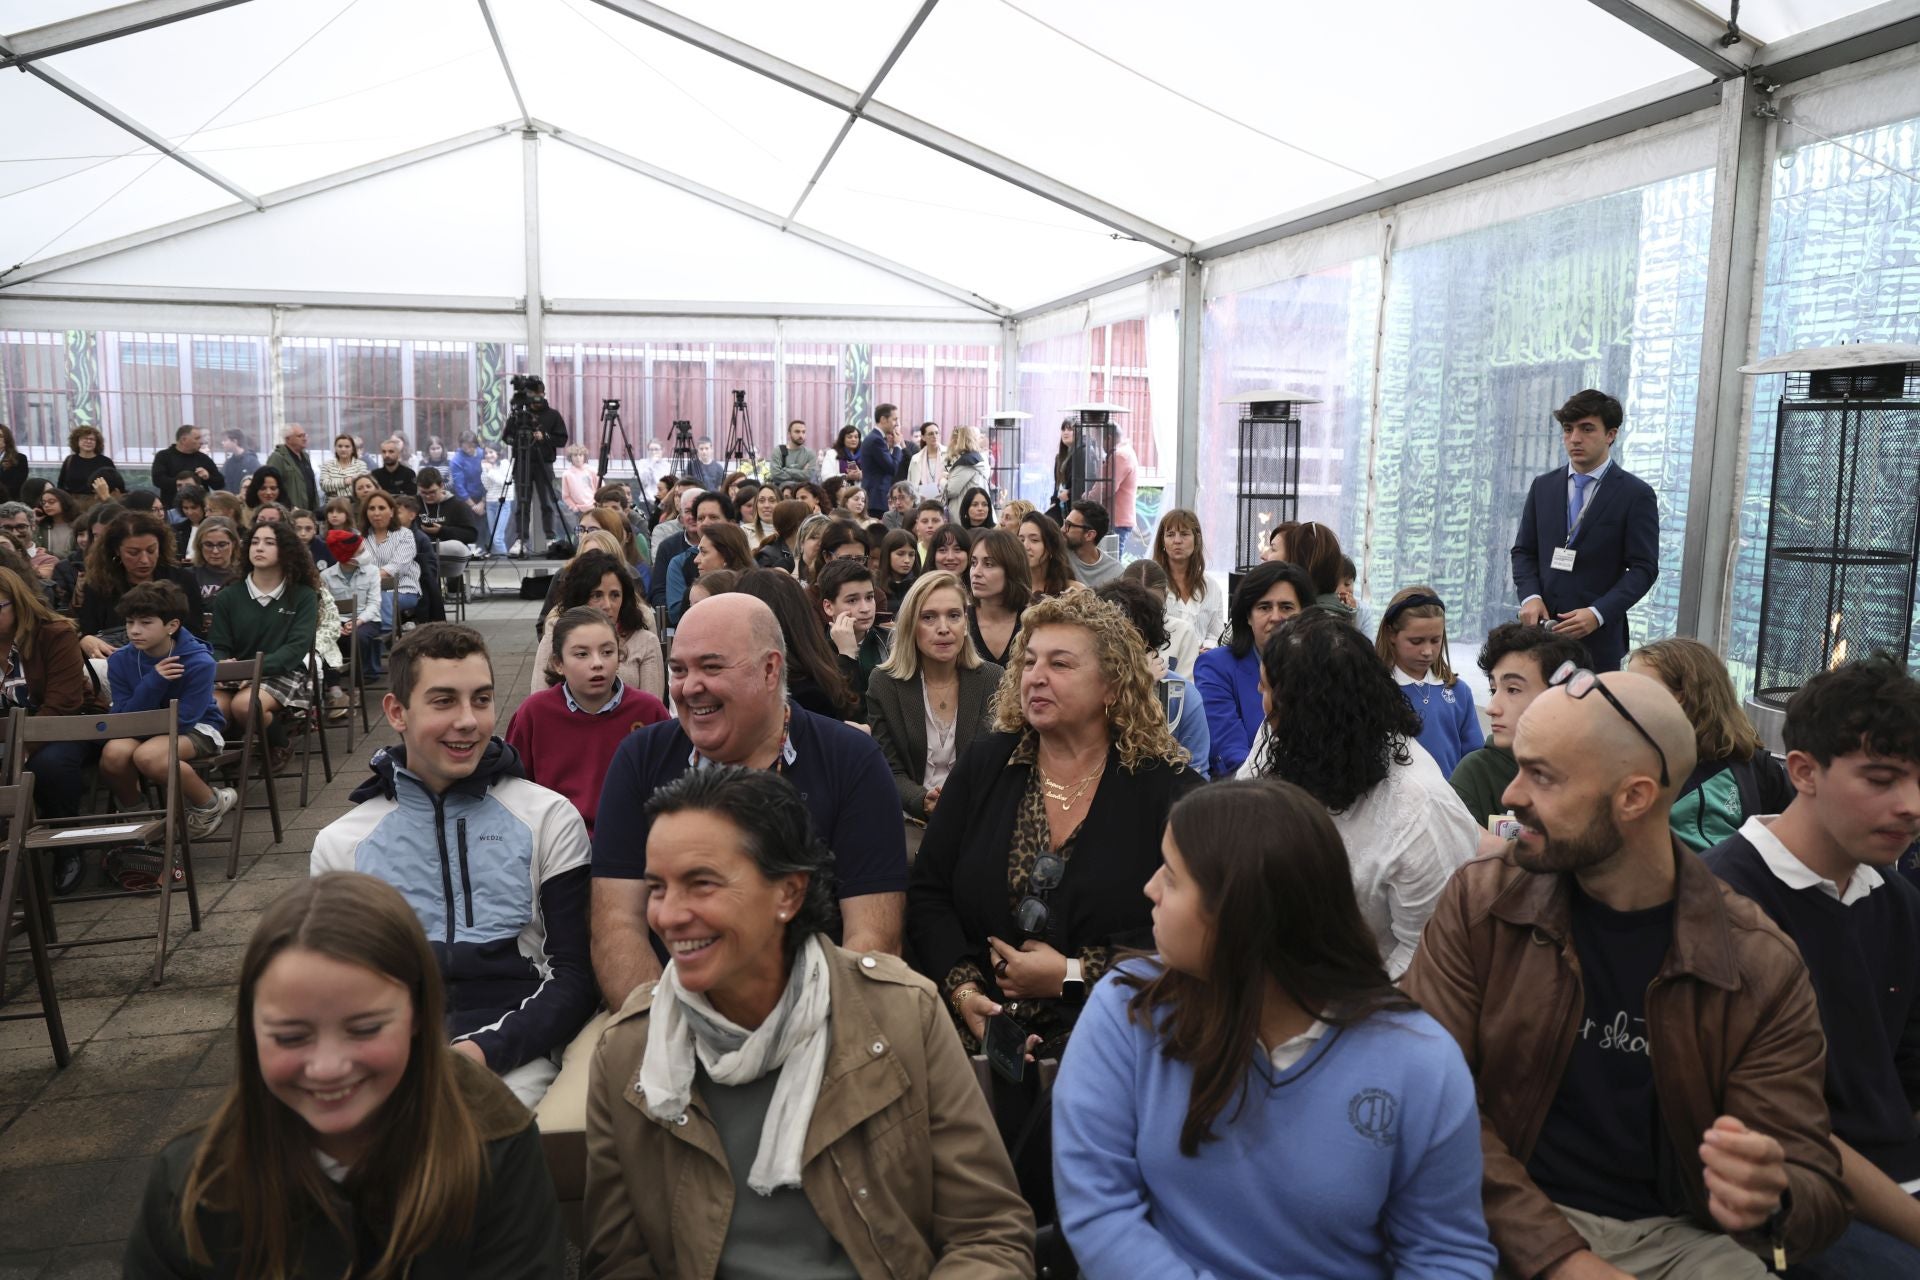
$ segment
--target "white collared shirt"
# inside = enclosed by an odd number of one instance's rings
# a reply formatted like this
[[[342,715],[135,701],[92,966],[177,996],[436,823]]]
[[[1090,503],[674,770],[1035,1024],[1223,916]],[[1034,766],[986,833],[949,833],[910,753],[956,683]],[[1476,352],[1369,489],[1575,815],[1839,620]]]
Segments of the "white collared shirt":
[[[284,576],[274,589],[270,592],[261,592],[255,584],[250,573],[244,579],[247,591],[251,599],[258,605],[265,606],[279,599],[284,593],[287,583]]]
[[[1307,1030],[1286,1040],[1269,1051],[1269,1059],[1276,1072],[1285,1072],[1298,1063],[1318,1040],[1322,1039],[1330,1029],[1328,1024],[1316,1019]]]
[[[1416,679],[1407,673],[1396,664],[1392,669],[1391,673],[1396,683],[1402,686],[1432,685],[1438,686],[1444,684],[1431,669],[1421,678]]]
[[[600,715],[610,713],[618,707],[623,699],[626,687],[619,678],[615,677],[612,691],[606,703],[596,711],[588,714]],[[561,685],[566,706],[570,712],[583,713],[582,709],[573,696],[569,687],[562,681]]]
[[[1885,882],[1877,869],[1864,864],[1857,867],[1843,895],[1835,882],[1821,876],[1796,857],[1769,828],[1775,817],[1748,817],[1738,833],[1753,845],[1772,874],[1789,888],[1796,890],[1817,888],[1844,906],[1850,906],[1865,898]]]

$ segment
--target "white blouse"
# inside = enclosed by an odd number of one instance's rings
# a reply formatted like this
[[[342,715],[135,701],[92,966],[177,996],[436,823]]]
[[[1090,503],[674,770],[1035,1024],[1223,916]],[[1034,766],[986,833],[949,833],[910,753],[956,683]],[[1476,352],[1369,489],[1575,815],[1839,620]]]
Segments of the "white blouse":
[[[928,747],[923,783],[925,790],[933,790],[943,786],[957,760],[957,705],[952,718],[943,721],[938,718],[929,694],[923,681],[923,697]]]

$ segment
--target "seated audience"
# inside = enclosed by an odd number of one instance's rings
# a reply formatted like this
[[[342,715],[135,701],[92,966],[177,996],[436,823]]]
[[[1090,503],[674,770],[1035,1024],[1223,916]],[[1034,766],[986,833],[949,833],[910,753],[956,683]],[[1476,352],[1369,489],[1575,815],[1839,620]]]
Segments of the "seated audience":
[[[211,837],[238,800],[235,788],[212,788],[191,766],[191,760],[212,758],[223,750],[225,724],[214,695],[215,660],[206,644],[183,627],[188,605],[185,593],[173,582],[159,581],[132,588],[116,606],[126,626],[128,641],[107,660],[107,675],[115,714],[160,710],[177,701],[177,733],[173,746],[188,832],[195,841]],[[143,782],[168,785],[169,743],[165,734],[139,738],[114,738],[103,743],[98,767],[116,806],[125,811],[144,807],[140,793]]]
[[[1494,820],[1509,812],[1502,797],[1518,770],[1512,754],[1513,735],[1520,716],[1567,662],[1586,668],[1589,659],[1581,642],[1535,626],[1510,621],[1492,629],[1478,654],[1478,665],[1489,680],[1489,729],[1484,747],[1465,755],[1448,780],[1476,822],[1492,830]]]
[[[1418,739],[1447,777],[1465,755],[1480,748],[1484,740],[1470,688],[1455,675],[1448,659],[1444,603],[1426,586],[1401,589],[1389,603],[1376,636],[1376,652],[1420,720]]]
[[[744,572],[754,567],[747,536],[740,526],[716,521],[702,528],[695,543],[690,582],[701,573],[723,569]]]
[[[457,1051],[490,1068],[529,1107],[538,1101],[557,1073],[559,1056],[593,1013],[595,1000],[587,937],[589,841],[581,818],[564,796],[521,778],[517,751],[493,737],[496,717],[491,660],[480,634],[456,623],[429,623],[411,632],[394,647],[383,711],[402,744],[374,753],[372,777],[352,793],[357,806],[318,834],[312,852],[312,873],[358,869],[397,887],[434,940],[447,992],[446,1029]]]
[[[1340,592],[1345,558],[1336,534],[1327,525],[1307,520],[1288,530],[1284,536],[1285,559],[1300,566],[1312,581],[1316,594],[1313,604],[1334,613],[1350,623],[1356,620],[1356,613],[1352,605]]]
[[[1920,973],[1920,890],[1894,867],[1920,834],[1920,683],[1889,660],[1875,658],[1816,675],[1795,694],[1787,708],[1784,735],[1793,797],[1779,817],[1747,816],[1740,830],[1707,853],[1705,863],[1740,894],[1756,903],[1792,940],[1806,964],[1826,1037],[1825,1094],[1844,1180],[1856,1218],[1835,1244],[1787,1273],[1808,1280],[1907,1280],[1920,1274],[1920,1205],[1907,1189],[1920,1175],[1920,1009],[1913,982],[1895,977]]]
[[[1158,684],[1157,692],[1175,738],[1186,751],[1189,763],[1202,768],[1210,756],[1210,742],[1205,708],[1190,681],[1169,666],[1162,655],[1167,641],[1163,608],[1158,599],[1144,587],[1135,582],[1116,579],[1097,591],[1100,598],[1118,607],[1138,632],[1149,658],[1149,670]]]
[[[967,489],[949,511],[953,523],[961,528],[970,531],[989,529],[997,527],[989,488],[976,486]]]
[[[647,796],[701,764],[734,764],[780,772],[798,787],[836,862],[836,884],[848,950],[898,953],[906,872],[904,829],[886,759],[868,735],[795,706],[786,697],[787,648],[772,609],[743,590],[748,582],[763,576],[798,586],[775,570],[745,574],[742,591],[720,595],[689,608],[679,629],[669,662],[670,701],[678,719],[638,730],[621,745],[607,773],[593,846],[593,965],[609,1007],[618,1010],[636,986],[657,978],[667,950],[647,926]]]
[[[616,749],[631,731],[669,718],[660,699],[639,687],[626,684],[620,674],[622,648],[612,619],[592,605],[563,610],[550,624],[559,668],[549,677],[554,683],[524,700],[515,712],[505,740],[519,752],[526,778],[562,794],[574,803],[591,837],[605,775]]]
[[[252,717],[263,734],[281,709],[305,707],[316,692],[311,687],[308,658],[316,643],[319,615],[320,580],[304,545],[284,523],[257,525],[248,536],[249,572],[232,587],[213,598],[209,644],[216,660],[263,658],[257,706],[250,688],[237,683],[216,687],[215,695],[224,721],[239,730]]]
[[[1055,1164],[1061,1221],[1083,1277],[1488,1277],[1497,1260],[1482,1213],[1480,1127],[1471,1074],[1446,1032],[1390,983],[1355,901],[1342,842],[1316,799],[1287,784],[1230,780],[1201,790],[1174,806],[1162,846],[1165,862],[1148,883],[1156,957],[1125,961],[1095,989],[1062,1064],[1054,1095]]]
[[[889,530],[882,539],[878,565],[875,569],[876,599],[879,611],[891,616],[899,615],[906,594],[921,570],[920,547],[911,534],[904,530]],[[933,564],[929,551],[928,566]]]
[[[80,639],[71,623],[50,611],[33,583],[13,568],[0,567],[0,654],[5,653],[5,675],[0,680],[0,711],[22,708],[29,717],[93,714],[107,710],[104,697],[88,673]],[[22,766],[34,773],[34,805],[39,816],[53,818],[78,816],[86,789],[85,768],[94,750],[87,742],[50,742],[33,745]],[[69,894],[78,886],[84,870],[79,850],[55,848],[52,883],[55,894]]]
[[[290,522],[296,534],[308,547],[317,569],[322,569],[331,563],[331,558],[313,513],[305,509],[294,509],[290,514]]]
[[[933,569],[953,574],[964,585],[971,567],[971,550],[975,535],[957,524],[946,524],[936,531],[928,545],[927,559],[923,569]]]
[[[658,982],[640,989],[612,1020],[597,1048],[587,1109],[586,1276],[658,1275],[1027,1277],[1034,1274],[1032,1214],[1022,1202],[987,1104],[961,1048],[941,1022],[936,992],[896,957],[835,947],[834,854],[811,828],[808,803],[787,779],[741,766],[692,771],[652,795],[646,814],[647,925],[673,949]]]
[[[240,532],[231,520],[222,516],[207,516],[197,529],[192,555],[191,571],[201,601],[208,602],[239,575],[239,560]]]
[[[1097,502],[1081,499],[1071,504],[1061,524],[1061,531],[1068,548],[1070,566],[1075,579],[1082,585],[1095,590],[1120,576],[1121,565],[1118,558],[1104,551],[1100,544],[1110,529],[1110,518],[1105,508]]]
[[[237,529],[245,530],[251,524],[251,514],[239,494],[225,491],[212,491],[206,496],[207,515],[224,517],[233,523]]]
[[[919,578],[908,592],[901,608],[891,655],[874,670],[866,691],[867,722],[891,769],[904,814],[925,821],[935,811],[942,788],[962,752],[977,737],[988,731],[991,701],[1005,670],[981,659],[967,632],[964,592],[954,575],[935,570]]]
[[[771,530],[767,538],[755,552],[755,563],[757,567],[797,572],[798,534],[809,513],[804,503],[793,500],[782,500],[773,505],[771,517]]]
[[[1695,730],[1697,764],[1673,803],[1670,818],[1676,836],[1694,852],[1703,852],[1738,833],[1748,818],[1784,812],[1796,793],[1782,765],[1765,749],[1740,703],[1724,664],[1712,649],[1691,638],[1672,636],[1632,651],[1626,669],[1659,681],[1671,692]]]
[[[71,495],[81,498],[99,496],[92,482],[98,473],[115,467],[113,459],[106,454],[104,437],[97,427],[84,424],[73,427],[68,438],[70,452],[62,462],[55,486]],[[119,486],[124,493],[123,481]]]
[[[1269,561],[1255,567],[1243,576],[1233,595],[1230,610],[1230,639],[1226,645],[1201,653],[1195,662],[1194,679],[1206,711],[1210,740],[1209,776],[1217,778],[1234,776],[1246,760],[1267,714],[1260,687],[1262,654],[1271,635],[1281,624],[1310,606],[1312,586],[1304,571],[1286,561]]]
[[[1022,616],[1033,598],[1029,565],[1020,541],[1003,529],[989,529],[972,535],[968,584],[970,597],[969,628],[972,641],[983,659],[1005,668],[1011,657],[1022,623]]]
[[[1034,504],[1023,499],[1013,499],[1001,507],[996,523],[996,527],[1018,538],[1019,527],[1026,516],[1036,510]]]
[[[339,873],[294,883],[264,911],[240,963],[236,1076],[210,1121],[171,1141],[157,1157],[122,1259],[122,1275],[132,1280],[230,1277],[404,1275],[416,1280],[558,1280],[565,1275],[566,1244],[554,1188],[530,1114],[498,1082],[448,1047],[440,1031],[444,996],[435,955],[408,905],[393,889],[367,876]]]
[[[1191,680],[1198,655],[1202,648],[1199,637],[1183,617],[1176,616],[1170,606],[1169,578],[1165,570],[1151,558],[1141,558],[1129,562],[1122,571],[1121,580],[1139,584],[1148,591],[1162,611],[1162,628],[1167,639],[1159,651],[1159,656],[1168,668]],[[1204,756],[1199,763],[1204,767]]]
[[[1578,672],[1534,700],[1519,722],[1513,749],[1520,770],[1505,796],[1524,826],[1505,854],[1471,861],[1447,885],[1402,985],[1457,1040],[1475,1074],[1481,1112],[1487,1222],[1507,1275],[1761,1277],[1827,1247],[1846,1229],[1848,1204],[1821,1086],[1824,1042],[1813,992],[1796,950],[1757,906],[1726,888],[1671,835],[1668,807],[1694,763],[1693,731],[1669,692],[1637,674]]]
[[[912,869],[908,901],[908,938],[916,966],[938,985],[969,1045],[979,1044],[988,1018],[1004,1014],[1038,1038],[1035,1058],[1057,1058],[1093,986],[1124,949],[1150,945],[1150,910],[1139,888],[1160,866],[1159,836],[1173,803],[1202,782],[1169,731],[1146,669],[1145,647],[1119,610],[1078,589],[1031,607],[994,705],[994,732],[978,740],[950,773]],[[1052,1183],[1043,1128],[1015,1154],[1023,1190],[1043,1223],[1051,1221]],[[1006,1135],[1019,1135],[1038,1098],[1035,1071],[1021,1087],[994,1076],[995,1110]]]
[[[42,491],[38,502],[39,544],[56,557],[64,557],[76,546],[76,532],[80,519],[79,508],[72,495],[58,486],[49,486]]]
[[[208,514],[206,503],[207,491],[196,485],[184,483],[178,487],[170,520],[175,540],[177,558],[184,564],[190,560],[200,525]]]
[[[358,635],[362,673],[370,678],[384,675],[380,649],[380,638],[382,633],[380,571],[365,555],[365,540],[351,529],[332,529],[325,535],[331,562],[319,573],[323,594],[335,602],[337,610],[343,614],[340,631],[343,640]]]
[[[382,491],[375,491],[362,500],[360,508],[360,531],[365,537],[364,551],[380,573],[382,631],[393,632],[396,625],[396,610],[411,610],[420,603],[422,587],[419,552],[411,530],[401,525],[394,496]]]
[[[459,578],[482,540],[471,505],[448,492],[443,472],[428,466],[417,474],[418,500],[421,506],[418,527],[434,544],[445,581]]]
[[[49,581],[51,590],[50,601],[57,610],[70,613],[76,606],[76,597],[80,592],[88,562],[89,553],[94,541],[104,538],[105,532],[125,510],[116,503],[102,503],[86,511],[76,527],[74,547],[56,566]]]
[[[37,545],[35,522],[32,509],[22,502],[6,501],[0,503],[0,532],[9,536],[17,543],[22,556],[28,560],[35,581],[49,580],[60,559]]]
[[[947,522],[946,506],[937,500],[929,499],[919,502],[914,508],[910,522],[903,525],[903,530],[911,533],[924,552],[934,533]]]
[[[1166,573],[1166,609],[1170,623],[1177,620],[1193,631],[1196,653],[1219,645],[1226,626],[1226,594],[1207,577],[1203,534],[1198,516],[1190,510],[1175,508],[1164,513],[1157,524],[1150,560]],[[1192,672],[1190,659],[1180,670]]]
[[[824,618],[823,628],[838,657],[841,670],[856,698],[864,699],[871,673],[887,657],[887,633],[874,626],[877,610],[874,574],[864,562],[844,559],[826,563],[813,586]]]
[[[201,596],[193,574],[174,560],[172,535],[163,522],[152,515],[128,512],[115,517],[102,535],[90,540],[84,576],[76,584],[74,596],[75,621],[86,657],[104,659],[125,642],[125,627],[115,611],[118,600],[131,588],[152,581],[171,581],[182,588],[189,600],[189,629],[199,634],[207,633],[208,621],[200,606]]]
[[[1030,512],[1019,522],[1018,537],[1024,549],[1036,601],[1061,594],[1078,584],[1071,566],[1071,556],[1063,532],[1050,516],[1037,512]]]
[[[638,573],[649,566],[649,559],[641,547],[626,518],[618,508],[602,505],[589,508],[580,518],[577,525],[578,538],[584,538],[587,533],[598,530],[612,535],[619,543],[620,555],[634,573]]]
[[[271,466],[262,466],[249,477],[244,491],[243,500],[250,511],[257,512],[261,507],[271,503],[282,503],[285,490],[283,478],[278,470]]]
[[[332,456],[322,461],[317,478],[323,497],[328,500],[355,498],[354,483],[358,478],[369,474],[367,463],[360,455],[358,445],[352,435],[344,434],[335,437]]]
[[[420,523],[422,504],[416,494],[402,494],[393,496],[395,515],[405,533],[412,537],[415,547],[415,559],[420,575],[419,605],[416,615],[418,621],[446,621],[440,561],[435,541],[426,534]]]
[[[863,712],[860,696],[853,687],[854,662],[840,660],[829,643],[811,592],[790,576],[772,570],[756,570],[738,577],[734,589],[764,602],[773,612],[788,656],[785,672],[788,698],[797,706],[821,716],[844,722],[854,722]]]
[[[569,610],[588,606],[597,610],[614,626],[619,647],[617,675],[625,685],[658,699],[665,691],[665,669],[660,642],[654,631],[651,611],[643,602],[624,561],[607,550],[587,548],[568,562],[556,579],[555,589],[541,623],[535,655],[532,693],[550,687],[558,678],[557,650],[549,638],[557,616]]]
[[[737,516],[733,505],[722,493],[702,491],[691,497],[690,506],[683,502],[681,510],[689,514],[685,530],[656,548],[654,571],[657,581],[664,578],[665,585],[663,603],[667,605],[669,626],[676,627],[687,608],[686,587],[698,575],[693,562],[698,552],[700,535],[711,525],[737,526]],[[666,549],[677,541],[682,549],[675,552]]]
[[[1396,981],[1407,968],[1438,895],[1458,867],[1481,850],[1479,828],[1415,737],[1419,722],[1363,637],[1334,612],[1317,608],[1281,627],[1266,647],[1260,676],[1271,713],[1240,775],[1273,777],[1302,787],[1328,809],[1347,849],[1361,912],[1375,936],[1383,965]]]
[[[126,483],[117,467],[108,466],[94,472],[91,481],[91,496],[98,501],[120,501],[130,510],[137,510],[146,513],[152,504],[144,501],[139,507],[125,501],[129,496]],[[157,492],[148,489],[146,492],[154,495],[152,501],[157,503]]]

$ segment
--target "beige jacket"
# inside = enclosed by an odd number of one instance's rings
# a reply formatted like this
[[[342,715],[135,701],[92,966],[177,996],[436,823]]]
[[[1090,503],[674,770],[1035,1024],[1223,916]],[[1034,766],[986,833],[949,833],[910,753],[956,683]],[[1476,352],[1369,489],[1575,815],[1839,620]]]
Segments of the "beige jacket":
[[[1034,1275],[1034,1225],[979,1084],[932,985],[895,957],[852,953],[830,946],[831,1046],[805,1149],[802,1188],[830,1233],[868,1280],[975,1280]],[[611,1022],[594,1055],[587,1107],[586,1257],[582,1275],[598,1280],[707,1280],[715,1274],[733,1209],[734,1183],[720,1139],[696,1087],[689,1112],[676,1124],[652,1118],[637,1087],[654,988],[640,987]]]

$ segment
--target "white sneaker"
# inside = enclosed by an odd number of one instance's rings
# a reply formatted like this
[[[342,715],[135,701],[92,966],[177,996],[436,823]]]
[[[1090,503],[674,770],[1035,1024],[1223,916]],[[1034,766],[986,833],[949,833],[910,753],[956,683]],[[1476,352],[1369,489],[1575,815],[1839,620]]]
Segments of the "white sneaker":
[[[190,837],[194,839],[204,839],[213,835],[219,828],[224,818],[238,803],[237,789],[229,787],[217,787],[213,789],[214,802],[204,809],[189,805],[187,812],[187,824]]]

